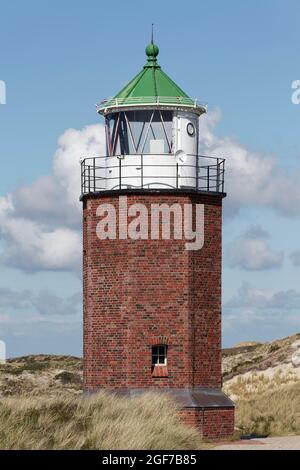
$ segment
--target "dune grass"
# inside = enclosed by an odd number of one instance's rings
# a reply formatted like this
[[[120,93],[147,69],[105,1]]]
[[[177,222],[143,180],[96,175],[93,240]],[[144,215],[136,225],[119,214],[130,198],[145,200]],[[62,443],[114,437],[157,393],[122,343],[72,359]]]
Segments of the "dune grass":
[[[248,396],[243,399],[236,400],[236,426],[238,427],[240,434],[245,435],[281,436],[285,435],[294,434],[300,435],[300,382],[282,387],[274,386],[272,391],[268,390],[262,393],[254,393],[251,398]]]
[[[298,376],[293,371],[289,370],[286,372],[279,367],[274,374],[269,376],[259,371],[255,371],[249,375],[239,376],[229,382],[225,382],[224,387],[224,391],[234,400],[241,399],[243,400],[250,399],[255,395],[259,399],[260,395],[266,392],[276,390],[298,382],[299,380]]]
[[[184,425],[179,421],[176,405],[170,399],[153,394],[149,394],[133,399],[121,398],[102,392],[87,398],[65,396],[54,398],[33,397],[29,398],[16,397],[0,399],[0,449],[111,449],[144,449],[151,450],[180,449],[185,450],[203,448],[199,433],[195,430]]]

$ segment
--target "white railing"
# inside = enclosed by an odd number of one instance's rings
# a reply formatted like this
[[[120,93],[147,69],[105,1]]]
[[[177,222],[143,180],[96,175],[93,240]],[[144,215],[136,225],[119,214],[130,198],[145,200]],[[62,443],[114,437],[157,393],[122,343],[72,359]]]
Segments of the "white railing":
[[[163,96],[159,97],[155,96],[143,96],[141,97],[137,97],[115,98],[104,100],[97,105],[97,111],[101,111],[110,108],[126,106],[152,105],[174,105],[195,108],[207,110],[207,104],[203,104],[199,103],[197,99],[193,99],[186,97],[174,97]]]
[[[183,164],[176,161],[175,155],[171,154],[140,154],[138,155],[129,155],[90,157],[83,159],[81,163],[81,194],[84,195],[110,190],[122,190],[120,189],[133,190],[168,189],[202,191],[224,193],[224,185],[225,159],[198,155],[187,155],[187,161]]]

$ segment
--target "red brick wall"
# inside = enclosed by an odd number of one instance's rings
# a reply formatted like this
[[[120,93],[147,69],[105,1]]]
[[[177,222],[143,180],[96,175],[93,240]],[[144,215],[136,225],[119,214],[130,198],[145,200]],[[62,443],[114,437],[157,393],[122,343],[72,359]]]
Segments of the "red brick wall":
[[[94,390],[99,387],[116,388],[170,387],[174,388],[195,387],[208,387],[217,388],[221,386],[221,208],[221,196],[164,194],[149,193],[128,195],[128,205],[138,202],[146,204],[150,209],[150,203],[184,204],[192,202],[205,205],[205,246],[199,251],[185,251],[185,240],[98,240],[96,233],[96,226],[100,219],[95,215],[98,204],[111,203],[118,207],[118,194],[86,198],[84,202],[83,221],[84,254],[83,258],[84,296],[84,385],[86,390]],[[154,378],[151,373],[151,346],[159,343],[168,344],[168,377]]]
[[[199,430],[203,438],[212,439],[226,438],[232,435],[234,431],[234,408],[228,408],[206,409],[204,410],[192,408],[187,408],[180,411],[180,416],[184,423],[190,426],[195,427]]]

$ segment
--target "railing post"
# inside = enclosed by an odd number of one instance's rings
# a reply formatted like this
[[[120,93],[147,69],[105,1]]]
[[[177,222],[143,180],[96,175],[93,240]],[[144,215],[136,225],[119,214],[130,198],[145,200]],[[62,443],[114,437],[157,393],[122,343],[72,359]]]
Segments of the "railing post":
[[[81,161],[81,192],[82,196],[84,191],[83,190],[83,169],[84,161],[85,160]]]
[[[207,169],[207,191],[211,190],[210,189],[210,168],[208,164]]]
[[[121,189],[122,182],[121,167],[122,169],[121,164],[121,158],[119,158],[119,189]]]
[[[199,158],[198,154],[197,152],[196,159],[196,188],[197,192],[199,188],[199,161],[198,162]]]
[[[180,164],[176,163],[176,187],[178,190],[178,184],[179,174],[178,176],[179,165]]]
[[[217,158],[217,176],[216,187],[216,191],[219,192],[220,180],[220,167],[219,158]]]
[[[88,190],[89,194],[91,192],[90,187],[90,168],[91,168],[89,164],[88,166],[88,188],[89,192]]]
[[[94,187],[94,192],[96,192],[96,171],[95,158],[93,158],[93,171]]]
[[[141,154],[141,189],[143,189],[143,154]]]

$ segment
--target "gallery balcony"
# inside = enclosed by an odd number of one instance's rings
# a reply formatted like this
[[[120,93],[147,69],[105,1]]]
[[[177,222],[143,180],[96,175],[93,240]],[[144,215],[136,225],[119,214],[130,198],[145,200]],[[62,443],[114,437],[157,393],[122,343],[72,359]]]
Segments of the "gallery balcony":
[[[81,160],[81,196],[105,191],[124,190],[130,191],[141,190],[170,190],[215,193],[224,194],[225,159],[206,156],[186,154],[140,154],[88,157]]]

